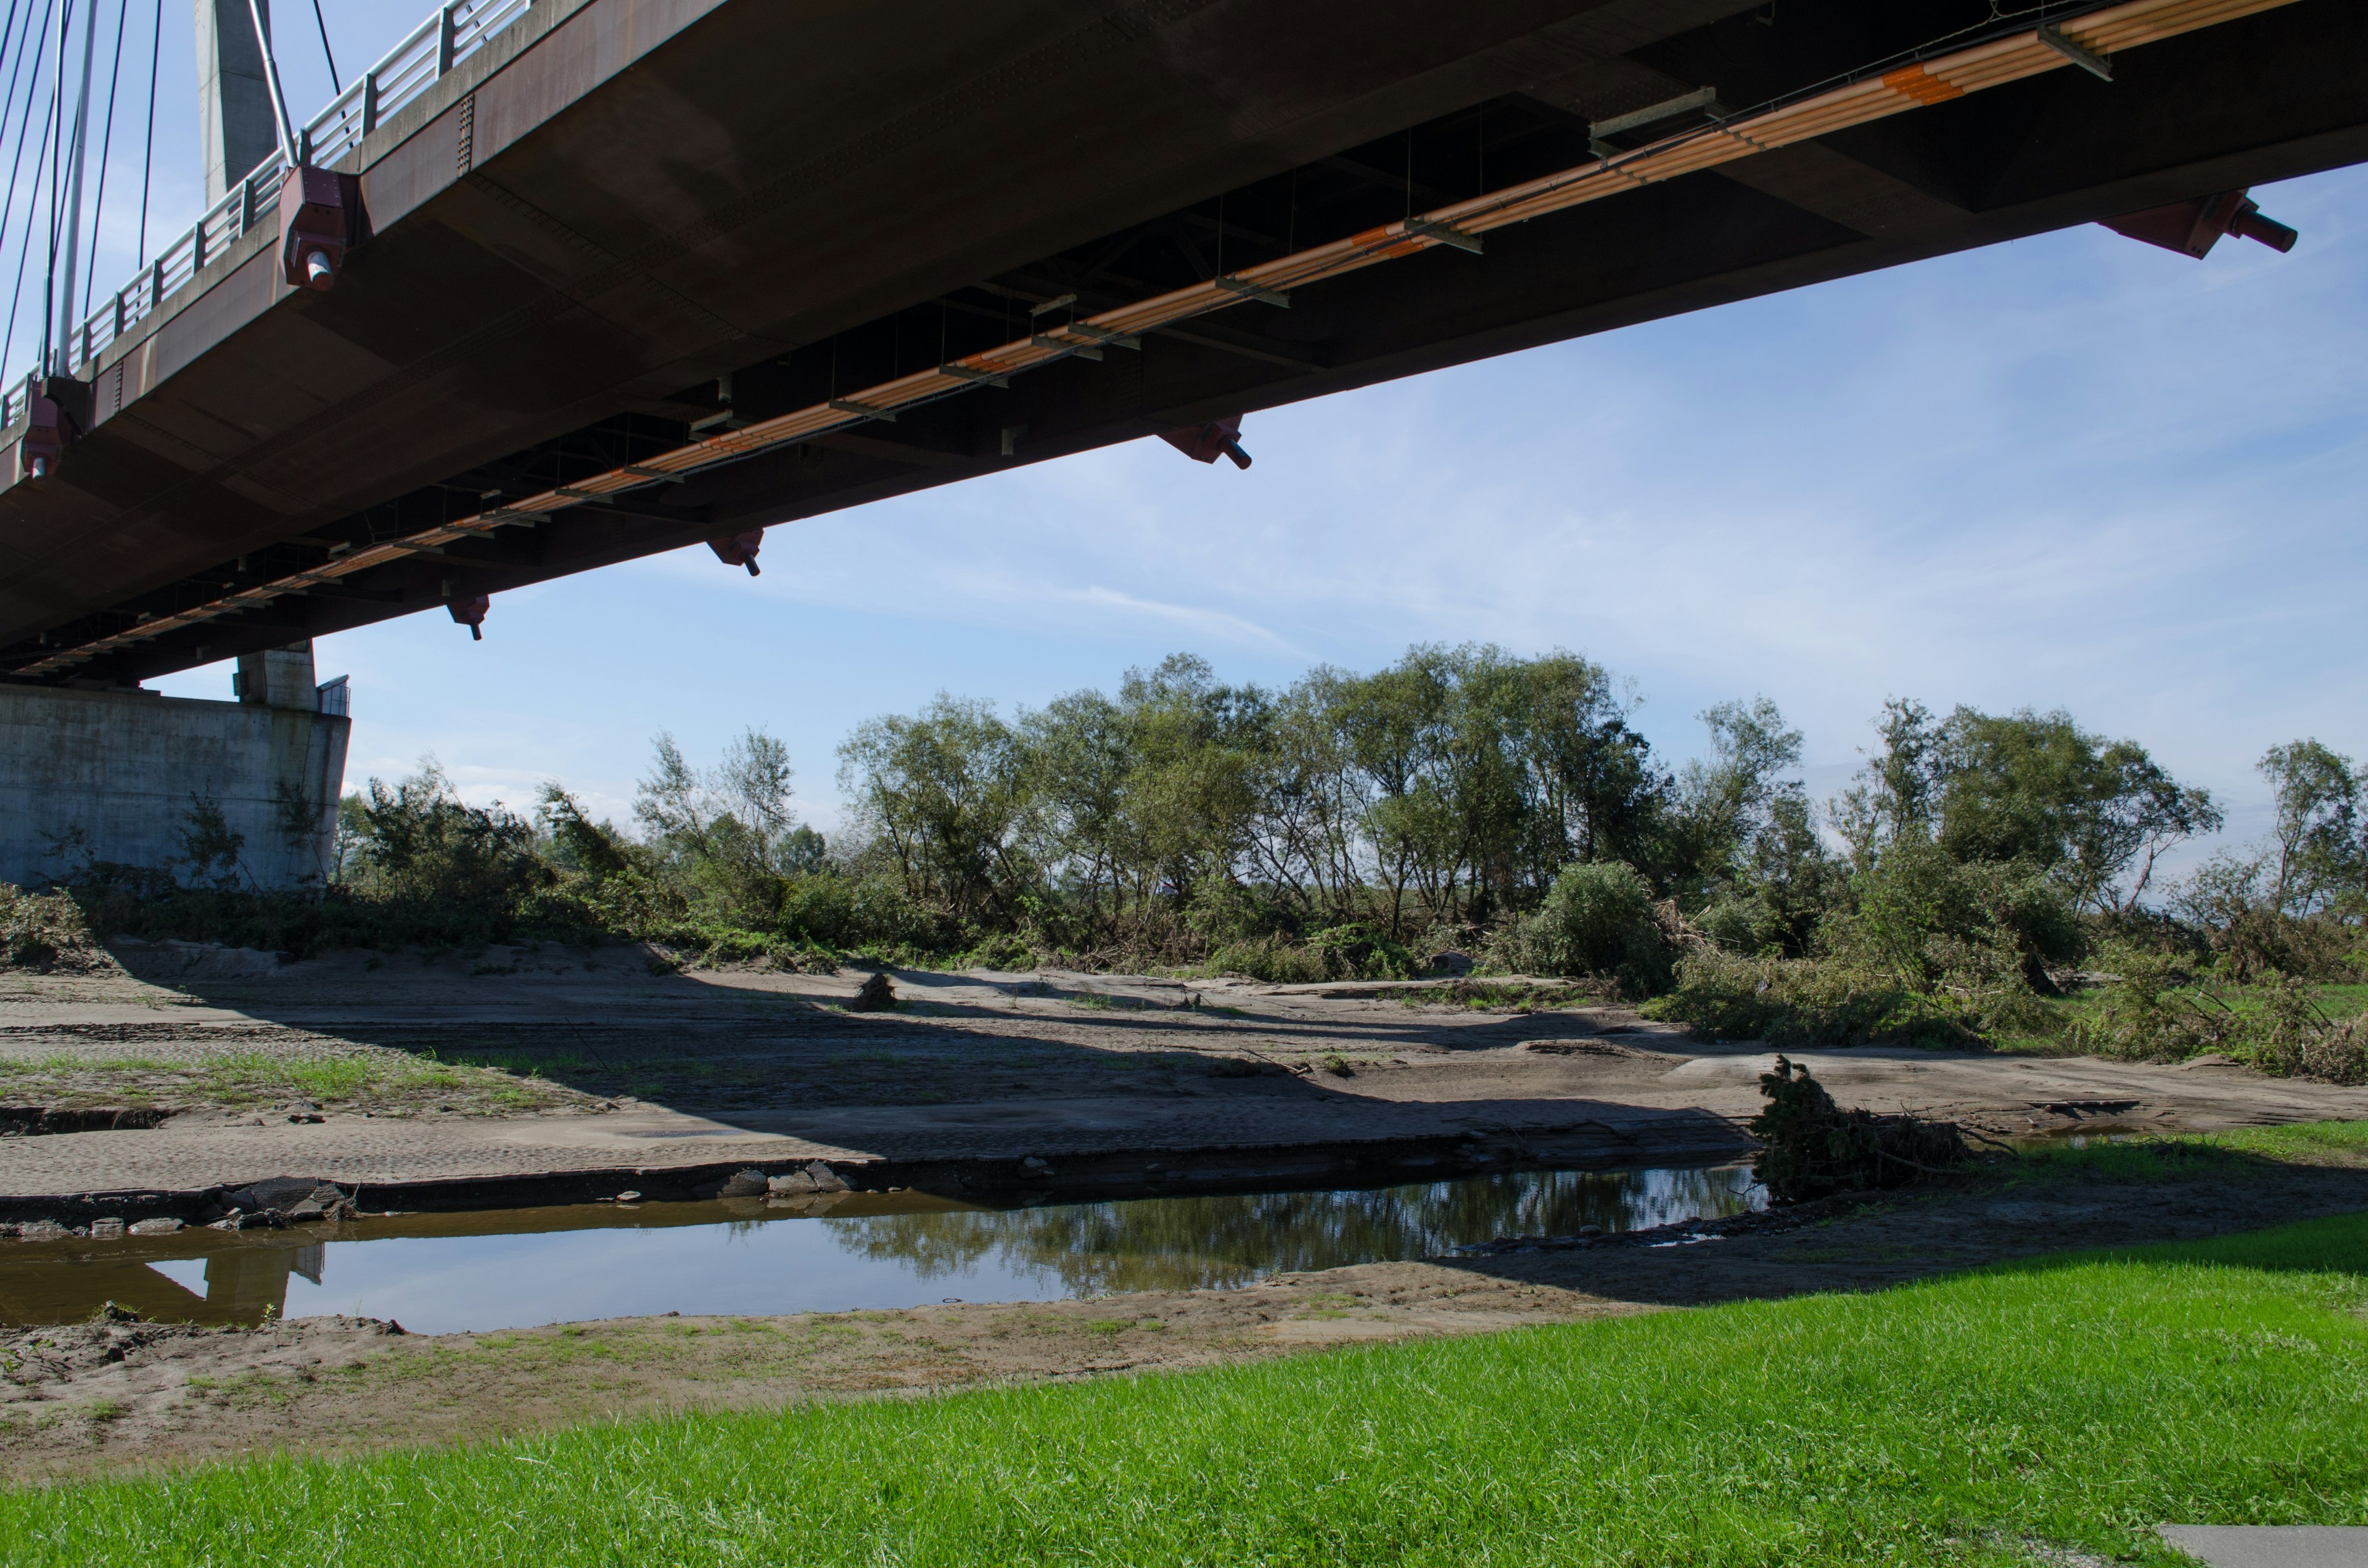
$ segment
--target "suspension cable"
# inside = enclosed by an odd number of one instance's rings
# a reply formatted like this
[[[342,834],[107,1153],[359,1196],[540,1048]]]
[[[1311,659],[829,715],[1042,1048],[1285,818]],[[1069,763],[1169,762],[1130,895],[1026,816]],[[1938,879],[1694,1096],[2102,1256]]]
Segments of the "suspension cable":
[[[55,0],[44,0],[43,15],[37,26],[28,9],[26,39],[20,41],[17,59],[12,66],[6,94],[0,97],[0,117],[5,117],[6,106],[15,102],[17,71],[24,60],[23,41],[34,43],[33,74],[27,81],[27,94],[18,117],[6,199],[0,199],[0,254],[4,254],[6,226],[13,212],[14,197],[22,170],[22,159],[31,110],[39,97],[39,74],[47,51],[48,23]],[[40,175],[38,160],[20,243],[20,258],[6,341],[0,341],[0,364],[6,364],[6,348],[13,340],[13,324],[21,296],[26,253],[28,247]]]
[[[154,147],[154,123],[155,94],[161,43],[161,19],[163,0],[155,0],[155,13],[152,28],[152,64],[147,109],[147,124],[140,212],[136,266],[145,266],[144,242],[149,212],[150,184]]]
[[[21,44],[14,56],[9,55],[8,41],[14,34],[17,12],[17,0],[11,0],[5,22],[0,22],[0,59],[8,59],[12,65],[8,96],[0,99],[0,121],[5,121],[6,105],[13,99],[15,76],[13,66],[21,62]]]
[[[51,139],[46,132],[40,142],[28,197],[25,228],[20,242],[20,255],[7,328],[0,336],[0,354],[13,345],[13,331],[20,305],[34,223],[34,212],[40,199],[43,172],[49,164]],[[41,48],[45,53],[49,39],[49,12],[44,12]],[[39,99],[38,79],[27,100],[28,120],[31,105]],[[45,311],[43,335],[45,355],[48,331]],[[37,79],[41,58],[36,58]],[[56,97],[56,87],[52,85],[51,98]]]
[[[94,199],[91,222],[91,266],[85,277],[80,318],[88,318],[97,271],[97,261],[103,218],[112,129],[123,49],[123,29],[128,17],[128,0],[120,0],[119,11],[100,160],[100,172]]]
[[[43,310],[40,361],[41,373],[49,374],[51,368],[55,311],[55,267],[58,236],[58,173],[64,136],[63,87],[65,58],[74,0],[68,0],[60,12],[51,91],[47,151],[49,179]]]
[[[61,217],[64,229],[63,275],[51,307],[59,313],[57,351],[59,374],[71,368],[75,331],[79,319],[73,312],[80,256],[83,182],[87,154],[87,126],[96,20],[99,0],[86,0],[83,17],[85,29],[71,141],[61,148],[59,155],[63,162],[70,146],[72,164],[63,179],[64,204]],[[66,56],[60,54],[61,86]]]
[[[338,74],[325,26],[325,22],[320,0],[312,0],[327,65],[332,80],[333,95],[342,95],[342,90]]]

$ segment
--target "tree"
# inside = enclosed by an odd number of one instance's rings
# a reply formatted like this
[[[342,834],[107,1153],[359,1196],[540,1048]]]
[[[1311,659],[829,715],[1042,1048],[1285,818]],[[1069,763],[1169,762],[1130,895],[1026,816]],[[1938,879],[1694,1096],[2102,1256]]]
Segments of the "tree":
[[[1838,796],[1830,808],[1833,823],[1862,869],[1892,844],[1911,836],[1930,837],[1943,778],[1936,724],[1930,710],[1912,699],[1890,699],[1875,722],[1882,750],[1868,756],[1856,781]]]
[[[2358,893],[2368,859],[2361,836],[2361,808],[2364,779],[2350,759],[2311,738],[2269,748],[2257,768],[2271,785],[2275,802],[2270,895],[2273,907],[2291,915],[2305,916],[2324,908],[2344,892]]]
[[[2063,711],[1991,716],[1960,706],[1939,732],[1940,838],[1944,847],[1963,861],[2024,861],[2055,876],[2077,904],[2107,912],[2137,907],[2161,850],[2192,835],[2217,830],[2222,816],[2204,790],[2179,785],[2134,741],[2110,742],[2082,730]],[[2139,869],[2125,894],[2119,883],[2135,863]]]
[[[962,920],[991,915],[1011,924],[1033,873],[1021,841],[1029,802],[1024,752],[1019,734],[986,704],[941,694],[921,714],[869,720],[841,748],[840,787],[849,794],[854,820],[887,846],[911,895]]]
[[[1775,703],[1761,696],[1748,705],[1732,700],[1713,706],[1700,716],[1711,733],[1711,757],[1689,763],[1678,775],[1672,793],[1668,833],[1675,874],[1690,885],[1684,890],[1695,903],[1706,900],[1714,890],[1748,881],[1758,842],[1778,827],[1777,807],[1791,801],[1805,805],[1801,784],[1780,777],[1800,763],[1802,733],[1786,726]],[[1788,811],[1787,817],[1802,817],[1805,812]]]
[[[1876,723],[1883,745],[1835,804],[1833,817],[1861,871],[1901,843],[1931,840],[1960,863],[2018,863],[2049,875],[2076,904],[2108,912],[2135,909],[2149,885],[2157,857],[2172,844],[2219,828],[2223,816],[2204,789],[2179,784],[2134,741],[2110,741],[2083,730],[2064,711],[1989,715],[1961,705],[1943,722],[1912,700],[1893,699]]]

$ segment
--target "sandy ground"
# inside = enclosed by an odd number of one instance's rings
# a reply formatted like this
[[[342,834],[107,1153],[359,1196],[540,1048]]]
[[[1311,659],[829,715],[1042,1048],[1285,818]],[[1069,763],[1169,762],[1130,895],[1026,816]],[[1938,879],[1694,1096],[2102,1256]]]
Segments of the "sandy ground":
[[[1933,1192],[1832,1201],[1786,1213],[1636,1233],[1583,1246],[1291,1274],[1237,1290],[1144,1292],[1053,1303],[974,1304],[791,1317],[622,1319],[492,1334],[410,1336],[368,1320],[316,1318],[248,1331],[104,1321],[0,1336],[0,1477],[21,1482],[182,1464],[274,1450],[324,1456],[493,1437],[586,1420],[667,1410],[772,1408],[803,1402],[1189,1368],[1287,1353],[1822,1290],[1874,1289],[1988,1262],[2059,1249],[2210,1235],[2368,1208],[2368,1167],[2285,1165],[2219,1155],[2178,1178],[2134,1184],[2085,1176],[2011,1183],[1987,1176]]]
[[[567,1172],[643,1173],[746,1162],[779,1172],[801,1161],[1058,1163],[1068,1179],[1118,1191],[1142,1176],[1108,1163],[1160,1153],[1232,1153],[1231,1176],[1270,1169],[1283,1149],[1401,1146],[1448,1139],[1469,1162],[1677,1164],[1736,1151],[1768,1058],[1756,1045],[1701,1040],[1611,1006],[1474,1009],[1390,985],[1275,986],[1068,974],[896,973],[903,1006],[889,1014],[847,1012],[861,975],[676,971],[640,948],[494,949],[463,959],[348,953],[282,966],[268,955],[179,947],[119,949],[129,971],[74,976],[0,975],[0,1122],[28,1128],[103,1123],[123,1110],[159,1126],[0,1138],[0,1206],[28,1218],[46,1195],[189,1190],[292,1174],[393,1187]],[[2266,1079],[2244,1070],[1869,1048],[1805,1058],[1844,1101],[1950,1117],[2002,1136],[2089,1125],[2182,1130],[2368,1114],[2368,1090]]]

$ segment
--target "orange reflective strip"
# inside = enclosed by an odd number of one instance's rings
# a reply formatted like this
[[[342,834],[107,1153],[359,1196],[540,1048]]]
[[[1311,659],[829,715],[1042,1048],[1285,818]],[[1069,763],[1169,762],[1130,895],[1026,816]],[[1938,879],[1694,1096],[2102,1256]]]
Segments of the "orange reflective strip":
[[[1932,74],[1926,66],[1918,63],[1884,74],[1881,80],[1886,87],[1922,105],[1928,106],[1964,96],[1963,89]]]

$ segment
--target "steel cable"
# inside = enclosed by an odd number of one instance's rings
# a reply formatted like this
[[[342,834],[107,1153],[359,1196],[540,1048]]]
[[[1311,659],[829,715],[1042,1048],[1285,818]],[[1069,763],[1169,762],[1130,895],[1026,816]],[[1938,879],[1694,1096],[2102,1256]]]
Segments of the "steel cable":
[[[160,56],[162,0],[155,0],[155,13],[152,26],[152,65],[148,97],[146,138],[140,212],[136,266],[145,266],[144,239],[149,212],[150,185],[154,147],[154,115],[158,64]]]
[[[23,110],[18,114],[9,182],[5,199],[0,199],[0,254],[5,254],[5,242],[19,176],[31,108],[39,97],[39,74],[46,51],[49,16],[55,0],[45,0],[35,51],[32,77],[28,78]],[[12,295],[7,341],[0,343],[0,364],[6,364],[6,343],[13,341],[13,325],[23,282],[24,251],[28,246],[32,218],[31,203],[28,199],[16,289]],[[25,57],[21,39],[5,95],[0,95],[0,121],[5,121],[7,107],[15,101],[18,73]],[[36,38],[30,9],[26,12],[27,29],[25,40]],[[33,176],[36,191],[40,178],[38,162]]]
[[[332,80],[333,97],[341,96],[342,90],[329,40],[320,0],[312,0],[327,64]]]
[[[59,165],[63,163],[65,58],[74,0],[67,0],[60,15],[51,98],[50,126],[44,155],[49,168],[48,226],[43,297],[43,320],[40,338],[40,370],[46,374],[51,367],[55,317],[55,274],[59,233]],[[35,191],[40,190],[40,168],[37,165]]]
[[[90,264],[86,273],[80,319],[87,319],[97,269],[98,246],[102,227],[112,129],[122,55],[123,32],[128,17],[128,0],[120,0],[119,12],[100,160],[100,172],[94,199],[91,219]]]
[[[20,244],[20,256],[11,294],[11,308],[5,334],[0,334],[0,363],[5,363],[7,351],[13,347],[13,332],[21,304],[34,222],[34,209],[39,200],[43,169],[47,161],[50,139],[45,133],[36,162]],[[19,170],[32,107],[40,100],[39,79],[47,51],[50,16],[56,10],[55,0],[45,0],[40,33],[18,129],[17,166]],[[17,176],[12,172],[9,199],[12,202]]]

